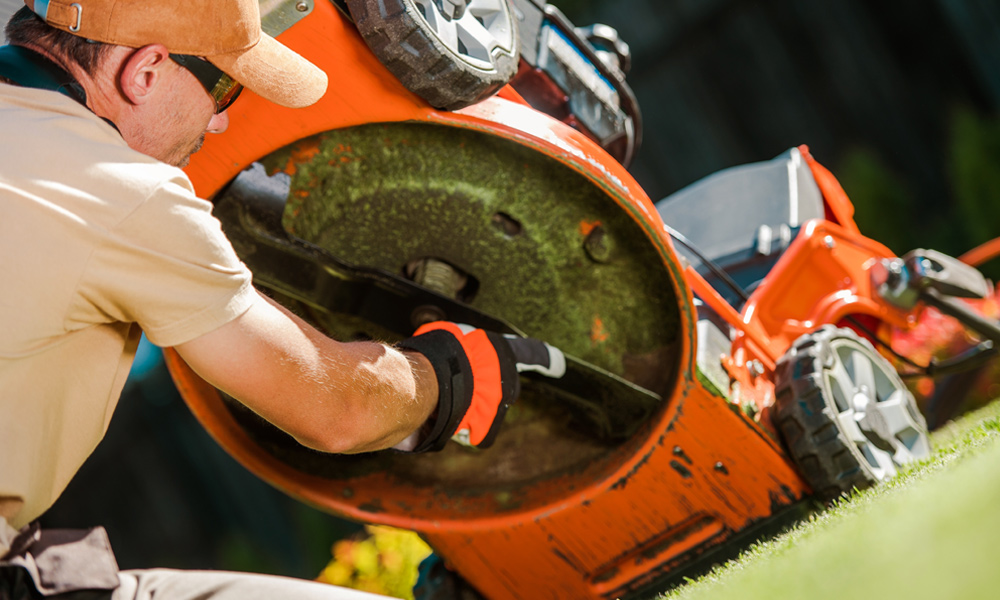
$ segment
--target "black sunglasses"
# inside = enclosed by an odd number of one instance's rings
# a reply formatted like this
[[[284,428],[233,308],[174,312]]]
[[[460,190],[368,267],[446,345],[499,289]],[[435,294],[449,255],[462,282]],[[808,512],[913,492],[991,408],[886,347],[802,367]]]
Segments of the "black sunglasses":
[[[223,112],[235,101],[242,91],[243,86],[206,60],[195,56],[179,54],[169,54],[172,60],[195,76],[215,102],[217,114]]]

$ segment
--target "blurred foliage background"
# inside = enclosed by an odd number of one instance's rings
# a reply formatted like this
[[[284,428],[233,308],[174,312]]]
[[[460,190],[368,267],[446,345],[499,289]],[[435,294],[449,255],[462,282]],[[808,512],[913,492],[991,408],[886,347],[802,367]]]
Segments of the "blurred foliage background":
[[[418,578],[418,565],[431,554],[431,549],[415,533],[383,526],[367,525],[364,532],[336,542],[333,546],[331,563],[320,573],[319,581],[369,592],[409,600],[414,598],[413,590]]]
[[[722,168],[771,158],[793,146],[808,143],[814,156],[833,171],[855,203],[862,231],[900,253],[915,247],[931,247],[956,255],[1000,234],[1000,30],[1000,3],[992,0],[563,0],[554,2],[579,26],[599,21],[616,27],[633,50],[633,69],[628,78],[643,108],[645,140],[632,171],[654,201]],[[383,531],[371,531],[303,506],[264,484],[238,466],[201,430],[174,390],[155,349],[148,349],[146,363],[138,364],[104,442],[43,521],[49,526],[106,525],[123,568],[157,566],[247,570],[337,581],[363,579],[372,568],[392,571],[399,555],[415,560],[417,546]],[[0,17],[12,13],[21,0],[0,0]],[[988,275],[1000,278],[995,266],[987,265]],[[332,547],[342,537],[351,542]]]
[[[555,3],[577,24],[601,22],[614,26],[632,48],[634,66],[628,78],[640,102],[645,122],[644,144],[632,170],[654,201],[722,168],[771,158],[794,145],[808,143],[814,156],[838,177],[855,204],[860,229],[900,254],[916,247],[931,247],[956,255],[1000,234],[1000,9],[995,0],[688,0],[563,0]],[[994,266],[987,266],[994,279],[1000,274]]]

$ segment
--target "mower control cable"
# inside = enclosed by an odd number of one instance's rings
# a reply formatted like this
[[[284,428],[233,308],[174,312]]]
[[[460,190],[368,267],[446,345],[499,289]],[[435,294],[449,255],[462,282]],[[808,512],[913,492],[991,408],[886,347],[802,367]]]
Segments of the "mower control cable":
[[[667,225],[664,225],[665,229],[670,236],[698,258],[709,270],[739,296],[744,303],[749,300],[749,295],[745,289],[741,286],[723,269],[717,264],[702,253],[688,238],[678,231]]]

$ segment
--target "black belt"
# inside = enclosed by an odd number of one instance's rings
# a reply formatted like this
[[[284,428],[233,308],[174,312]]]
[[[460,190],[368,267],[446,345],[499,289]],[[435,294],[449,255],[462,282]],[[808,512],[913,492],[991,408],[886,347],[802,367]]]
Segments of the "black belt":
[[[52,597],[58,595],[59,600],[93,600],[109,598],[112,591],[119,586],[118,567],[105,530],[101,527],[86,530],[55,529],[42,531],[36,522],[23,529],[13,541],[10,550],[0,560],[0,600],[35,600],[39,597]]]

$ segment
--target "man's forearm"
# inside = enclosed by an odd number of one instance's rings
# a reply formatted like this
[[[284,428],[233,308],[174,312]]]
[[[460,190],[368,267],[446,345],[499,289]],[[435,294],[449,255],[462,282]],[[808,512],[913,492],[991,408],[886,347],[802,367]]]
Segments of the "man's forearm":
[[[350,454],[379,450],[395,446],[420,428],[436,408],[438,391],[436,378],[428,360],[419,353],[401,351],[379,342],[360,342],[342,343],[332,340],[272,300],[268,300],[297,324],[325,356],[319,358],[327,385],[317,386],[316,397],[323,399],[324,408],[318,410],[320,421],[336,420],[333,427],[318,427],[312,436],[296,436],[300,443],[321,451]]]
[[[177,347],[178,352],[201,376],[310,448],[330,453],[358,453],[392,447],[420,428],[436,408],[438,391],[433,369],[422,355],[402,351],[376,342],[337,343],[273,301],[262,299],[241,316],[218,330]]]

